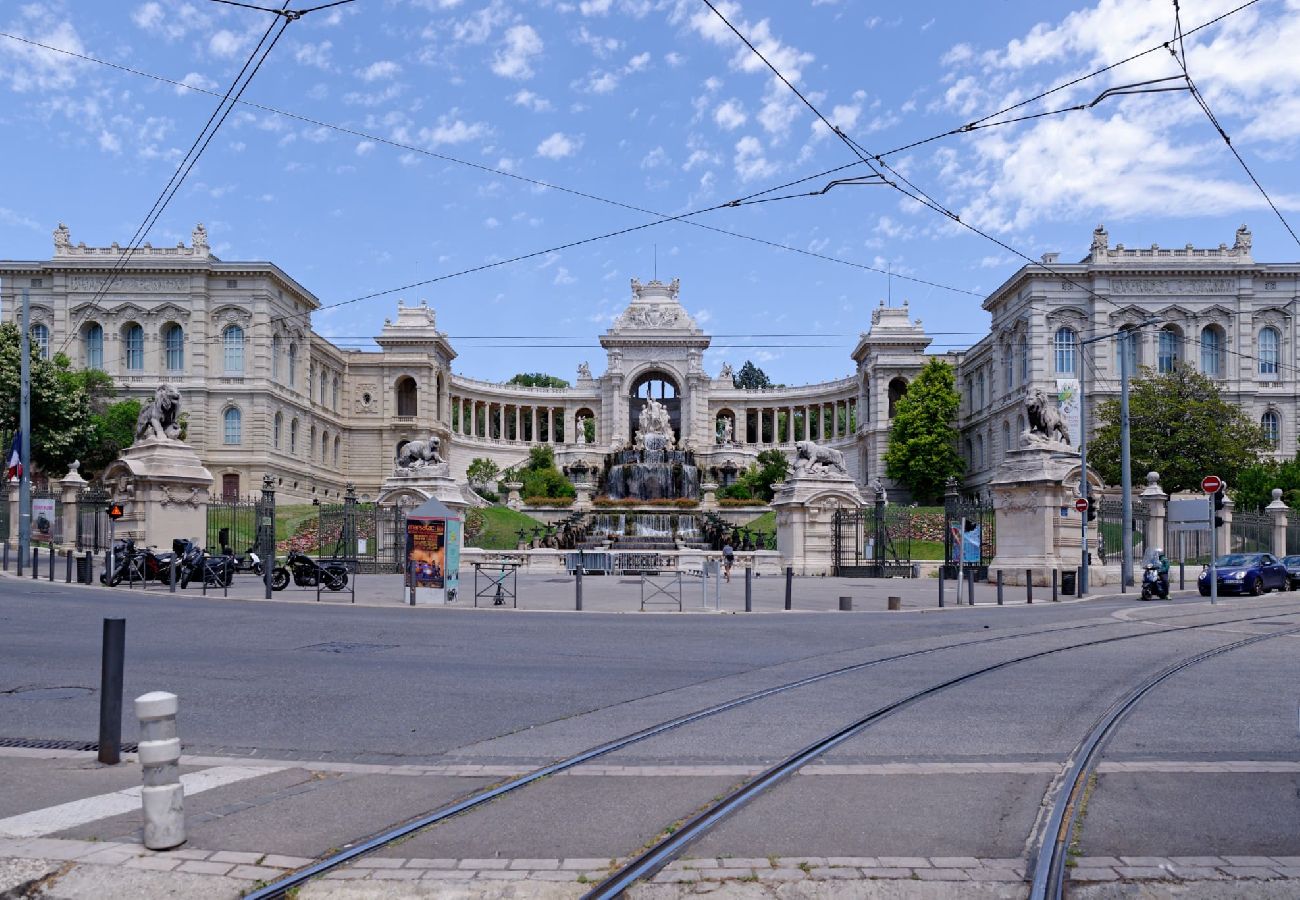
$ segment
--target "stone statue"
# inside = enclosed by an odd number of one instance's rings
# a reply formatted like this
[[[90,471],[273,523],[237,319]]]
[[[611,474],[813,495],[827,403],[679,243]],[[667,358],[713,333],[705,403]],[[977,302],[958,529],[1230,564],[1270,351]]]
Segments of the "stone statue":
[[[1249,254],[1252,246],[1252,234],[1244,223],[1236,232],[1235,237],[1235,241],[1233,249],[1243,254]]]
[[[400,471],[406,471],[425,468],[445,463],[440,454],[440,439],[435,435],[431,435],[427,440],[419,441],[412,441],[404,444],[399,452],[395,468]]]
[[[1104,256],[1108,249],[1108,234],[1103,225],[1099,224],[1093,233],[1091,251],[1094,256]]]
[[[200,222],[196,226],[192,234],[192,243],[195,253],[201,254],[205,254],[209,253],[208,236],[204,225]]]
[[[646,400],[639,417],[639,428],[635,437],[636,447],[643,449],[661,449],[672,446],[676,441],[668,408],[651,397]]]
[[[813,441],[805,440],[796,443],[796,456],[793,468],[795,475],[847,475],[847,468],[842,453],[834,448],[819,445]]]
[[[70,230],[64,223],[60,222],[58,226],[53,232],[54,244],[56,252],[62,250],[71,250]]]
[[[876,499],[882,501],[887,502],[887,492],[880,477],[878,476],[871,482],[871,488]]]
[[[731,418],[723,418],[721,421],[721,431],[719,443],[723,446],[731,446],[733,441],[734,432]]]
[[[734,370],[730,363],[724,363],[719,374],[719,379],[734,380]]]
[[[580,380],[593,378],[590,370],[588,362],[584,361],[578,365],[578,377]]]
[[[179,417],[181,397],[178,391],[170,384],[162,384],[155,391],[154,399],[141,409],[136,423],[135,436],[137,441],[148,440],[178,440],[180,432]]]
[[[579,416],[576,420],[576,435],[575,442],[578,444],[587,444],[585,424],[588,418],[584,416]]]
[[[1067,425],[1061,413],[1051,402],[1042,390],[1035,390],[1026,402],[1028,424],[1027,435],[1029,440],[1040,443],[1060,443],[1068,445],[1070,443]]]

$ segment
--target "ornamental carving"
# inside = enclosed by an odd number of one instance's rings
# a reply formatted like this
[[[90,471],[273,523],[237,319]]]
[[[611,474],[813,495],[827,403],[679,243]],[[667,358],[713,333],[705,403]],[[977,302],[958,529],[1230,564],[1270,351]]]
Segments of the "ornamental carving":
[[[1237,290],[1237,280],[1231,278],[1113,278],[1110,281],[1110,293],[1122,295],[1165,294],[1186,295],[1235,294]]]
[[[377,399],[378,385],[373,383],[362,383],[357,386],[356,402],[355,406],[358,413],[377,413]]]
[[[215,311],[212,317],[214,322],[220,325],[227,325],[234,324],[245,325],[251,322],[252,316],[249,311],[236,307],[222,307]]]
[[[114,292],[147,293],[188,293],[190,288],[189,278],[181,277],[120,276],[114,279],[108,290]],[[68,291],[97,292],[103,289],[107,278],[102,276],[83,276],[75,275],[68,278]]]
[[[998,491],[994,493],[995,508],[1009,512],[1026,512],[1038,510],[1041,506],[1038,488],[1032,488],[1026,493],[1011,491]]]
[[[206,489],[199,487],[191,487],[187,496],[173,494],[165,484],[160,490],[161,494],[160,505],[165,506],[173,505],[178,506],[185,506],[196,508],[207,503],[209,497]]]
[[[652,306],[632,307],[621,317],[620,326],[625,327],[660,328],[672,327],[680,322],[683,317],[682,310],[670,307]]]

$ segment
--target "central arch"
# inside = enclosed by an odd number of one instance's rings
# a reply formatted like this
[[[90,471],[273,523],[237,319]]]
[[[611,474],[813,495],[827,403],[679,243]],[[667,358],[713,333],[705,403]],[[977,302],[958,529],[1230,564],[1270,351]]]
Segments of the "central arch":
[[[675,436],[680,442],[682,438],[681,423],[681,401],[680,386],[676,378],[670,373],[662,369],[649,369],[639,374],[631,383],[629,394],[629,435],[634,435],[639,427],[640,414],[645,403],[651,397],[667,409]]]

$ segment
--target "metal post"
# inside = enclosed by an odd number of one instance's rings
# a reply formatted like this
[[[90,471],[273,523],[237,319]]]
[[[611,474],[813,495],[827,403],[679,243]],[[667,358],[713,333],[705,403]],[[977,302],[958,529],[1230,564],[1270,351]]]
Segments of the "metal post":
[[[1076,568],[1076,597],[1081,598],[1084,596],[1083,592],[1080,587],[1082,581],[1079,568]]]
[[[262,517],[259,530],[263,537],[262,556],[264,591],[264,599],[268,600],[272,599],[272,575],[275,564],[275,483],[271,473],[265,473],[262,482],[262,508],[256,512]]]
[[[787,566],[785,572],[785,610],[790,611],[792,608],[792,585],[793,571],[792,567]]]
[[[745,612],[753,612],[752,601],[752,566],[745,568]]]
[[[20,453],[19,542],[20,576],[21,572],[21,562],[25,557],[30,546],[31,530],[31,493],[30,436],[31,426],[30,393],[31,384],[30,361],[30,332],[31,324],[29,291],[25,287],[22,292],[22,305],[20,331]]]
[[[53,583],[55,574],[56,553],[52,543],[48,550],[48,560],[49,564],[48,569],[48,580]]]
[[[24,572],[24,554],[20,545],[16,557],[16,577],[22,577]]]
[[[169,563],[169,589],[171,593],[175,593],[177,589],[177,557],[174,552]]]
[[[1052,573],[1052,602],[1059,602],[1059,570],[1053,568]]]
[[[101,666],[101,682],[98,759],[102,764],[114,765],[120,762],[123,677],[124,657],[125,623],[124,618],[103,618]]]
[[[2,562],[3,570],[7,572],[9,569],[9,543],[7,539],[3,543],[3,548],[2,552],[3,558]]]
[[[1003,572],[1000,568],[996,573],[997,601],[997,605],[1000,606],[1004,605],[1004,579]]]
[[[73,558],[74,554],[73,550],[69,549],[66,552],[66,575],[65,582],[71,585],[74,562]]]
[[[139,756],[143,774],[142,802],[144,846],[151,850],[166,850],[181,845],[186,839],[182,786],[179,773],[180,743],[176,733],[177,698],[174,694],[158,691],[135,698],[135,711],[140,724]]]
[[[721,606],[721,601],[720,594],[722,579],[722,568],[720,563],[718,573],[714,579],[715,593],[715,610],[720,612]]]
[[[1087,438],[1088,432],[1086,420],[1087,410],[1085,388],[1087,376],[1087,368],[1084,355],[1086,351],[1086,342],[1079,345],[1079,410],[1080,424],[1079,443],[1081,463],[1080,488],[1080,496],[1085,499],[1090,498],[1088,479],[1087,454]],[[1078,590],[1080,597],[1088,592],[1089,576],[1088,513],[1084,511],[1081,515],[1081,551]]]
[[[967,577],[968,605],[975,606],[974,594],[975,578],[975,572],[973,566],[968,565],[966,569]]]
[[[938,571],[939,603],[939,608],[945,608],[945,577],[946,561],[939,566]]]
[[[1133,336],[1128,330],[1121,330],[1119,335],[1121,392],[1120,397],[1120,455],[1122,502],[1121,578],[1122,590],[1133,583],[1133,551],[1132,494],[1130,448],[1129,381],[1128,360],[1130,343]]]
[[[1217,535],[1217,530],[1215,526],[1215,493],[1207,494],[1209,532],[1210,538],[1210,553],[1209,574],[1210,600],[1212,605],[1217,604],[1218,593],[1217,588],[1217,570],[1216,561],[1218,544]]]
[[[31,547],[31,559],[32,579],[39,579],[38,562],[39,564],[39,547]]]
[[[583,610],[583,572],[580,566],[575,573],[575,608],[578,612]]]
[[[1185,590],[1185,566],[1184,562],[1181,558],[1179,564],[1179,590]]]
[[[87,550],[85,556],[85,560],[86,564],[85,569],[86,584],[93,584],[93,564],[94,556],[93,551]]]
[[[1032,581],[1032,569],[1026,569],[1026,600],[1027,604],[1032,604],[1033,600]]]

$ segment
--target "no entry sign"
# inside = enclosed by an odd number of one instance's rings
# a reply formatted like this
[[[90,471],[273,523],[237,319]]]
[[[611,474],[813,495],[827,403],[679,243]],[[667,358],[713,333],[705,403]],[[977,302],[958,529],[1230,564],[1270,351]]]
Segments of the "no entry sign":
[[[1208,494],[1213,494],[1218,492],[1223,486],[1223,480],[1218,476],[1210,475],[1203,478],[1201,484],[1202,490]]]
[[[1083,513],[1088,511],[1089,507],[1089,500],[1083,497],[1076,499],[1074,504],[1076,511]]]

